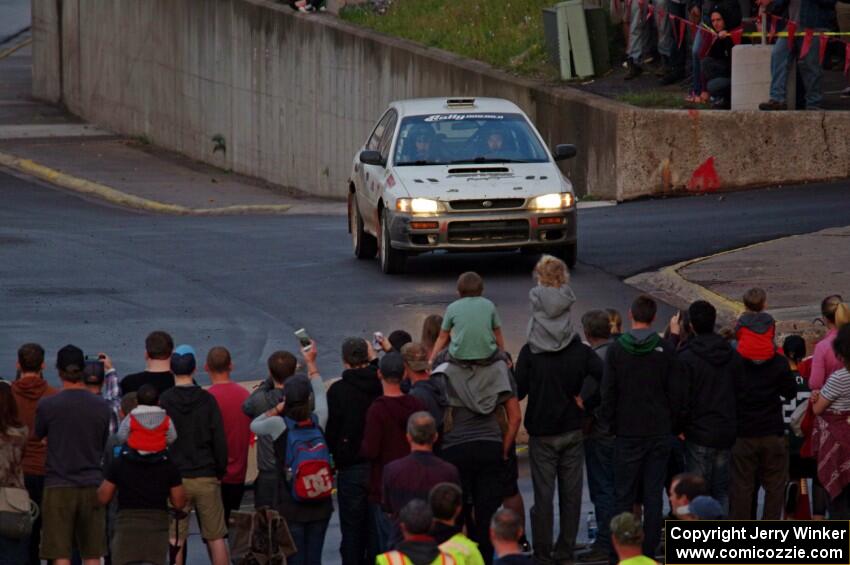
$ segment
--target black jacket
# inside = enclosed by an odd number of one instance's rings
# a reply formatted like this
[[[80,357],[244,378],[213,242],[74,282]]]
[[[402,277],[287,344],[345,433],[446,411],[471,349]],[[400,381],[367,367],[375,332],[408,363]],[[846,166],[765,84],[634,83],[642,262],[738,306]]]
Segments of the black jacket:
[[[176,386],[164,392],[160,398],[160,405],[167,413],[173,422],[177,432],[177,439],[168,449],[170,457],[180,471],[183,478],[213,477],[222,478],[226,472],[228,453],[226,439],[221,414],[217,403],[212,395],[197,385]]]
[[[377,375],[377,369],[374,364],[364,368],[344,370],[340,380],[331,385],[327,395],[329,414],[325,435],[337,468],[343,468],[367,461],[359,456],[364,430],[367,411],[375,399],[382,394],[382,387]]]
[[[744,373],[737,393],[737,421],[738,437],[749,438],[753,437],[780,436],[784,435],[783,408],[783,399],[787,400],[796,397],[796,382],[795,377],[786,359],[779,354],[765,362],[757,363],[744,359]]]
[[[678,356],[680,375],[686,390],[681,416],[681,424],[687,440],[702,446],[719,449],[731,449],[737,435],[736,418],[736,398],[737,388],[744,377],[743,359],[727,341],[719,335],[713,333],[691,337]]]
[[[618,337],[608,348],[601,387],[601,399],[600,418],[610,431],[616,436],[641,438],[672,434],[674,427],[673,415],[679,413],[682,391],[676,379],[676,362],[672,347],[650,329],[630,330]]]
[[[518,398],[521,400],[528,396],[524,423],[529,434],[533,436],[557,435],[581,429],[583,416],[583,412],[575,402],[575,398],[581,391],[586,378],[601,379],[603,367],[602,361],[594,351],[576,336],[564,349],[554,352],[531,353],[528,343],[522,349],[516,363],[516,378]]]

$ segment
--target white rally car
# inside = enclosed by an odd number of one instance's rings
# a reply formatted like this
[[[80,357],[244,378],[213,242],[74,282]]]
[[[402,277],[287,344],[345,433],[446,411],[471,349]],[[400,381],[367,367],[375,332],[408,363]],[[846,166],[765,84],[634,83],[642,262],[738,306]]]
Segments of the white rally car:
[[[526,248],[552,253],[574,266],[577,256],[575,195],[571,183],[562,175],[555,162],[577,154],[573,145],[556,145],[551,153],[526,115],[513,102],[490,98],[432,98],[392,102],[355,157],[349,184],[348,224],[356,257],[369,260],[378,254],[384,273],[402,273],[407,256],[438,250],[465,251]]]

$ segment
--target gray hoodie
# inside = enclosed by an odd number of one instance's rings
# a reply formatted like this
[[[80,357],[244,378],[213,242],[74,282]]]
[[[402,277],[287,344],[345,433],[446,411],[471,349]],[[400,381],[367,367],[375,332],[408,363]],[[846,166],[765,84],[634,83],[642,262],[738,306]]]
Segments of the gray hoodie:
[[[571,341],[575,335],[571,318],[571,307],[577,299],[570,286],[566,284],[559,288],[540,286],[536,286],[530,290],[529,295],[531,306],[531,318],[528,325],[527,334],[529,347],[532,353],[555,352],[564,349]]]

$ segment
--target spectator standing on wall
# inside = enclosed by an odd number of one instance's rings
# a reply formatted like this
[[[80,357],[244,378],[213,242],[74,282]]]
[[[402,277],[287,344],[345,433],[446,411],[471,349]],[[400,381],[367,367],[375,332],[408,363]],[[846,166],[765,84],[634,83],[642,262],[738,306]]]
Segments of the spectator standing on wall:
[[[29,435],[23,459],[24,480],[31,500],[41,507],[45,478],[45,464],[47,453],[47,447],[35,433],[36,408],[40,400],[56,394],[57,390],[48,384],[43,377],[45,351],[38,343],[26,343],[19,348],[17,354],[17,369],[20,377],[11,384],[20,423],[27,427]],[[26,562],[30,565],[40,565],[39,553],[42,519],[40,514],[33,524],[28,544],[28,558]]]
[[[251,436],[250,426],[251,420],[244,413],[241,408],[249,396],[248,391],[237,383],[231,381],[233,366],[230,353],[225,347],[213,347],[207,354],[205,369],[212,383],[209,392],[215,399],[220,411],[226,437],[228,458],[226,472],[221,481],[221,489],[224,508],[225,523],[228,524],[231,512],[239,509],[245,489],[245,479],[247,472],[248,453]]]
[[[170,368],[170,361],[174,346],[173,338],[165,331],[154,331],[147,336],[145,342],[145,360],[146,366],[145,371],[125,376],[120,382],[121,396],[131,392],[136,392],[144,384],[151,384],[156,387],[160,395],[165,391],[174,386],[174,376]]]
[[[276,351],[269,356],[267,363],[269,374],[268,378],[259,385],[242,404],[242,412],[251,419],[255,418],[273,408],[282,401],[284,384],[295,372],[297,367],[297,361],[294,355],[286,351]],[[267,436],[259,435],[256,444],[258,475],[254,484],[254,496],[255,508],[266,507],[274,507],[277,503],[279,480],[279,468],[276,462],[272,440]]]
[[[836,0],[773,0],[764,9],[767,13],[775,15],[785,15],[790,20],[797,23],[800,30],[813,30],[814,32],[808,52],[805,57],[800,57],[804,38],[802,33],[797,34],[793,46],[789,46],[788,37],[779,37],[773,47],[771,55],[771,69],[770,100],[759,105],[760,109],[766,111],[787,110],[786,94],[789,69],[796,62],[805,90],[805,110],[820,110],[823,96],[821,85],[823,70],[819,60],[820,43],[821,39],[819,32],[828,31],[832,26],[836,10]],[[779,28],[786,26],[784,19]]]
[[[39,401],[36,413],[35,434],[38,439],[47,438],[46,476],[41,510],[43,521],[40,559],[53,560],[56,565],[70,565],[73,550],[78,549],[85,565],[98,565],[107,551],[105,513],[97,499],[97,489],[103,478],[101,466],[104,448],[109,433],[110,407],[107,402],[87,391],[83,382],[85,362],[83,351],[70,344],[59,350],[56,364],[62,384],[62,392]]]

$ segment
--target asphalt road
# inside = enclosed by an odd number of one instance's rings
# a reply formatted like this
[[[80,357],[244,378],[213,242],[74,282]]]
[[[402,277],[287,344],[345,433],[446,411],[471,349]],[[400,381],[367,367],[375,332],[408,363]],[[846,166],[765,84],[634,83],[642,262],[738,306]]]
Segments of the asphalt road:
[[[423,256],[410,261],[408,275],[392,277],[381,274],[375,262],[360,262],[352,256],[344,219],[306,216],[201,218],[152,216],[111,207],[0,172],[0,302],[4,306],[0,331],[0,374],[13,375],[15,346],[30,339],[41,342],[51,354],[70,341],[88,352],[107,351],[123,374],[142,369],[144,337],[150,330],[162,328],[202,352],[214,345],[226,344],[234,354],[237,379],[262,377],[265,358],[275,349],[296,347],[292,331],[303,326],[317,340],[324,374],[334,376],[341,369],[337,347],[344,337],[402,328],[416,335],[426,315],[440,313],[454,297],[454,280],[461,271],[473,269],[485,276],[487,294],[499,307],[511,351],[521,348],[528,316],[527,297],[535,258],[514,253]],[[572,275],[577,296],[576,321],[586,309],[611,306],[625,312],[636,291],[619,280],[621,276],[769,238],[845,224],[850,208],[846,183],[699,197],[647,201],[580,211],[580,264]]]

